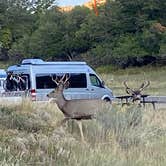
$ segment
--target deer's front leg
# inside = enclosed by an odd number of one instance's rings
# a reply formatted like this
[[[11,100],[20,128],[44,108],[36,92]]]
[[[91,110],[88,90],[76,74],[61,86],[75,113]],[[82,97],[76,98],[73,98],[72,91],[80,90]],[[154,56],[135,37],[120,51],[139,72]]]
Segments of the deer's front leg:
[[[82,124],[81,120],[77,120],[77,123],[80,131],[82,142],[85,143],[84,137],[83,133]]]

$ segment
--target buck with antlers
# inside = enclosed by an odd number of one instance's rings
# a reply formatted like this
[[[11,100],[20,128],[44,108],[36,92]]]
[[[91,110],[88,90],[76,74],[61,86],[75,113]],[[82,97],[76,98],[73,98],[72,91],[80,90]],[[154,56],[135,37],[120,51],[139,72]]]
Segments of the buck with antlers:
[[[142,91],[150,85],[150,81],[146,81],[143,83],[142,83],[140,87],[135,89],[131,89],[127,84],[127,81],[124,81],[123,83],[126,89],[125,89],[127,94],[131,95],[132,99],[133,104],[134,103],[137,102],[139,105],[141,103]]]
[[[62,121],[62,123],[66,122],[68,120],[73,119],[77,120],[79,128],[81,135],[82,140],[84,141],[84,138],[83,133],[81,120],[86,120],[95,118],[96,115],[98,111],[102,110],[102,106],[104,102],[105,101],[99,100],[88,99],[90,100],[82,99],[80,99],[66,100],[63,93],[64,89],[68,88],[69,84],[69,81],[70,77],[66,74],[64,74],[59,80],[57,76],[56,76],[55,80],[52,75],[52,80],[54,81],[57,86],[54,90],[47,95],[47,97],[52,98],[53,98],[57,105],[60,110],[61,110],[65,117]]]

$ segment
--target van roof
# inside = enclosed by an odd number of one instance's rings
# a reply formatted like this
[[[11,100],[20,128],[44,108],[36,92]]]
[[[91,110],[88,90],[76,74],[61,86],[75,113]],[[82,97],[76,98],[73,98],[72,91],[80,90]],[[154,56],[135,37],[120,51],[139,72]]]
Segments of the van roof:
[[[18,73],[26,73],[32,71],[34,72],[32,73],[48,73],[52,72],[52,73],[56,72],[60,73],[68,73],[74,72],[78,73],[83,72],[90,72],[94,73],[94,72],[91,67],[90,67],[85,63],[87,62],[82,62],[78,61],[70,62],[66,61],[68,62],[61,61],[63,62],[47,62],[40,59],[26,59],[22,61],[22,64],[18,65],[16,65],[8,67],[7,71],[12,71]]]
[[[86,62],[74,61],[64,61],[52,62],[48,62],[44,61],[41,59],[24,59],[21,64],[22,65],[86,65]]]

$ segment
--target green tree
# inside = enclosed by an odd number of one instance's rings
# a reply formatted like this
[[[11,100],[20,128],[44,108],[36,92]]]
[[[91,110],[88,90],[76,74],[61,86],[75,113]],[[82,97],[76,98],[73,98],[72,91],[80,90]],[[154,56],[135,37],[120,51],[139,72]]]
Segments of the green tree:
[[[2,47],[8,49],[10,48],[12,40],[12,35],[10,29],[2,29],[0,32],[0,37],[1,35],[0,42],[2,43]]]
[[[159,44],[161,37],[161,35],[157,33],[153,32],[152,32],[149,30],[145,29],[142,34],[141,37],[141,45],[149,54],[150,55],[157,55],[159,52],[160,47]]]
[[[145,26],[146,22],[146,16],[143,11],[144,1],[145,0],[132,0],[128,1],[124,0],[117,0],[114,5],[116,10],[116,11],[114,10],[115,13],[114,16],[117,22],[116,25],[121,31],[123,33],[134,33],[140,31]]]
[[[27,53],[25,54],[29,57],[40,57],[46,59],[51,59],[55,56],[59,56],[59,55],[62,51],[62,39],[64,34],[62,30],[61,29],[61,22],[63,21],[62,17],[63,19],[62,14],[57,10],[53,9],[48,11],[40,17],[39,23],[39,27],[28,37],[30,38],[26,37],[24,39],[25,43],[20,40],[20,42],[12,49],[16,51],[18,45],[19,50],[24,54]],[[23,48],[26,47],[26,49]]]
[[[162,34],[162,38],[160,42],[159,56],[164,57],[166,58],[166,32]]]
[[[112,51],[112,55],[111,60],[112,58],[112,63],[117,65],[121,67],[126,67],[134,65],[139,65],[143,64],[143,57],[144,57],[149,54],[148,53],[142,46],[141,48],[138,38],[132,35],[128,35],[130,34],[126,35],[123,35],[117,40],[115,45]]]
[[[90,11],[88,8],[82,7],[76,7],[76,8],[67,14],[63,25],[65,26],[61,29],[63,29],[64,35],[62,39],[63,51],[64,57],[65,55],[68,59],[72,59],[74,58],[81,53],[87,51],[89,47],[89,42],[86,41],[84,37],[80,35],[79,31],[81,28],[83,23],[87,22],[87,19],[89,15]]]
[[[21,55],[23,59],[23,57],[28,56],[28,57],[33,56],[33,54],[31,55],[30,47],[31,37],[38,29],[41,23],[40,22],[40,18],[47,12],[48,8],[52,6],[53,1],[49,0],[43,0],[31,1],[34,3],[29,3],[31,2],[27,0],[21,1],[22,0],[14,1],[16,0],[12,1],[17,3],[10,4],[10,7],[5,14],[8,21],[7,20],[6,26],[11,29],[12,35],[12,44],[10,50],[10,58],[13,59],[20,59]],[[45,24],[44,22],[43,25]]]

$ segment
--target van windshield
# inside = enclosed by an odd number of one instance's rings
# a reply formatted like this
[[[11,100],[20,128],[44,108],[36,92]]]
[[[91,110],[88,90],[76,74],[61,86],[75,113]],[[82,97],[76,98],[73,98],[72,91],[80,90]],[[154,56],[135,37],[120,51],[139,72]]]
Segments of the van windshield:
[[[52,76],[57,76],[58,80],[59,79],[64,75],[60,73],[60,74],[55,73],[53,74],[44,74],[36,75],[36,88],[39,89],[52,89],[57,87],[57,85],[52,80]],[[86,74],[84,73],[73,73],[68,75],[70,76],[69,83],[69,88],[85,88],[87,87],[87,83]]]

